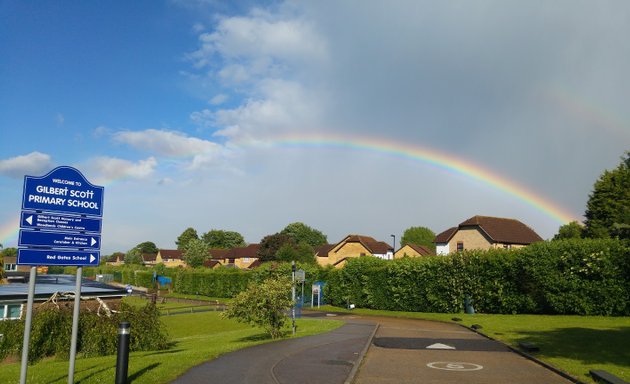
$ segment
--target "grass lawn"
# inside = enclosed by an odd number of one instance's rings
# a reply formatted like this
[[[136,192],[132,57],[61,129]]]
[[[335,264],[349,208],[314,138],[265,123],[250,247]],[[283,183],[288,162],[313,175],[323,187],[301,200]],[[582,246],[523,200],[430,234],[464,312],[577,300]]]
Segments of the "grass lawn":
[[[532,342],[540,347],[540,351],[530,354],[568,373],[582,381],[593,382],[588,373],[590,369],[602,369],[630,382],[630,317],[570,316],[530,315],[443,314],[385,311],[362,309],[356,309],[351,312],[364,315],[397,316],[452,322],[452,318],[457,317],[463,320],[459,323],[469,326],[476,323],[483,327],[480,331],[489,336],[515,347],[522,341]],[[319,310],[341,312],[350,312],[344,309],[323,305]]]
[[[128,377],[133,384],[155,384],[168,383],[192,367],[225,353],[246,347],[271,341],[269,337],[259,329],[227,319],[221,319],[218,312],[202,312],[198,313],[161,317],[169,332],[173,345],[169,350],[161,351],[135,352],[130,354]],[[115,375],[116,355],[91,358],[76,358],[74,381],[82,384],[95,383],[110,383],[114,381]],[[27,383],[32,384],[60,384],[67,383],[68,361],[49,359],[30,366],[27,373]],[[298,319],[298,336],[306,336],[331,330],[343,324],[341,321],[306,319]],[[16,362],[0,364],[0,382],[5,383],[18,383],[20,374],[20,361]]]

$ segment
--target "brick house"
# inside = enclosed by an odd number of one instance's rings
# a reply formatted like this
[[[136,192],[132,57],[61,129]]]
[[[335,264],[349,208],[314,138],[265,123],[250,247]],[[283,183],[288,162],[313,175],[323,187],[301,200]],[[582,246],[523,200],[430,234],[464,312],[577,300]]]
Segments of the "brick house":
[[[468,249],[485,249],[498,248],[507,249],[523,247],[535,242],[543,240],[533,229],[521,222],[515,219],[483,216],[474,216],[461,223],[456,227],[449,228],[436,236],[434,240],[437,255],[446,255],[452,252],[461,251]]]
[[[436,253],[429,248],[424,246],[413,244],[406,244],[394,253],[394,259],[398,259],[404,257],[415,257],[434,256]]]
[[[337,267],[342,267],[349,258],[365,256],[370,255],[384,259],[389,260],[393,259],[393,250],[390,245],[382,241],[378,241],[371,237],[360,235],[348,235],[338,243],[333,245],[326,245],[319,247],[316,251],[316,259],[319,264],[323,266],[330,265]]]
[[[157,255],[155,259],[155,264],[163,263],[167,267],[186,267],[187,265],[183,258],[183,253],[181,250],[177,250],[159,249]]]

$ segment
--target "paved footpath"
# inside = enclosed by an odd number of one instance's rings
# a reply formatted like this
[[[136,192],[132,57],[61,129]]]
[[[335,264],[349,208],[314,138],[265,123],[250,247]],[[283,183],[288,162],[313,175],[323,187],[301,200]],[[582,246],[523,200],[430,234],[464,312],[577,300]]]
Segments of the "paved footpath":
[[[215,383],[227,384],[256,383],[264,384],[305,383],[337,384],[418,383],[528,383],[566,384],[570,381],[510,350],[502,344],[488,339],[456,324],[384,317],[367,317],[350,315],[334,317],[348,323],[329,333],[260,345],[233,352],[193,368],[172,383],[180,384]],[[312,316],[326,316],[320,313]]]
[[[525,383],[567,384],[571,381],[512,351],[501,343],[491,340],[463,327],[453,324],[420,320],[378,317],[370,319],[380,324],[378,330],[353,382],[357,384],[390,383],[471,383],[510,383],[514,384]]]

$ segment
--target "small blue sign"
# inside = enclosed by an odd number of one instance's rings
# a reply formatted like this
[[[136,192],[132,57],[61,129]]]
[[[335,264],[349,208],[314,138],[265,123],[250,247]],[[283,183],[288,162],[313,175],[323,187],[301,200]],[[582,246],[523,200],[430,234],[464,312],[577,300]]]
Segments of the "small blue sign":
[[[102,220],[97,218],[92,218],[52,213],[38,213],[26,211],[21,212],[20,228],[31,229],[41,229],[65,231],[88,232],[100,233]]]
[[[100,258],[100,251],[69,251],[51,250],[29,249],[18,249],[17,265],[41,265],[80,266],[98,266]]]
[[[37,246],[55,248],[91,249],[96,250],[100,249],[100,235],[90,235],[71,233],[66,233],[43,231],[39,231],[21,230],[19,234],[18,246]]]
[[[66,166],[62,166],[54,169],[46,175],[41,177],[25,176],[23,194],[22,209],[54,212],[73,213],[83,215],[102,217],[103,209],[103,187],[91,184],[77,169]]]

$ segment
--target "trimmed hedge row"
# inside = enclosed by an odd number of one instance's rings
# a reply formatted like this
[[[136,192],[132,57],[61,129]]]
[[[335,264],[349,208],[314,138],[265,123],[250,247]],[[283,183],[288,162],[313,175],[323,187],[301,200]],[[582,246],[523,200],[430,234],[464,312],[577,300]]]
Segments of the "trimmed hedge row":
[[[630,251],[627,245],[620,241],[608,239],[604,240],[569,240],[537,243],[525,248],[509,251],[502,250],[468,251],[443,257],[410,258],[388,261],[367,257],[350,260],[344,268],[330,272],[326,292],[327,300],[335,305],[344,306],[350,302],[359,307],[389,310],[431,312],[459,312],[463,310],[465,297],[470,297],[476,310],[485,313],[527,313],[605,315],[630,315]]]

